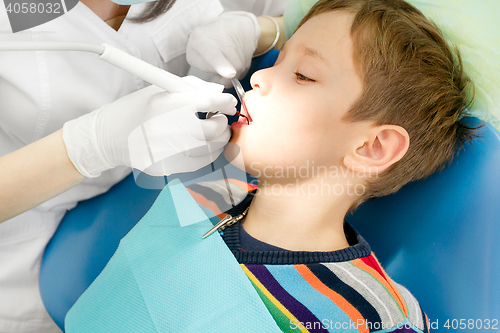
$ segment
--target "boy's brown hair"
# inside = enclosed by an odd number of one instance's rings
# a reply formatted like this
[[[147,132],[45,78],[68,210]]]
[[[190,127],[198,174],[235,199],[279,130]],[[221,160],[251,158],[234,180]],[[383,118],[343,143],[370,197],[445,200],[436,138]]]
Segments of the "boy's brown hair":
[[[459,122],[471,100],[468,103],[468,91],[471,83],[462,70],[461,60],[458,51],[456,60],[439,29],[424,16],[419,10],[402,0],[320,0],[311,9],[301,22],[299,27],[312,17],[335,10],[347,10],[355,15],[351,29],[353,44],[354,60],[364,83],[362,95],[342,119],[348,122],[371,120],[377,125],[389,124],[398,125],[406,129],[410,137],[410,146],[404,157],[376,178],[370,178],[364,194],[350,209],[368,199],[387,195],[396,191],[409,182],[424,178],[445,166],[447,161],[452,159],[456,151],[475,136],[473,129]]]

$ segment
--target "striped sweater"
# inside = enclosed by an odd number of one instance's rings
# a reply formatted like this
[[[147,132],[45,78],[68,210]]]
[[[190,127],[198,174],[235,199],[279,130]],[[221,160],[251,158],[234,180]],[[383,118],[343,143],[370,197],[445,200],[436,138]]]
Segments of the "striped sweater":
[[[239,244],[239,225],[234,225],[225,230],[224,239],[280,328],[284,332],[389,332],[401,326],[398,332],[428,332],[427,320],[416,300],[405,288],[392,281],[383,270],[364,239],[346,223],[345,231],[356,238],[358,242],[346,249],[330,252],[259,251],[245,251]]]
[[[372,252],[367,242],[346,222],[344,228],[350,247],[341,250],[329,252],[307,252],[289,251],[276,248],[269,251],[243,249],[240,243],[241,224],[237,223],[223,231],[223,238],[280,328],[284,332],[428,332],[428,320],[418,303],[407,289],[391,280],[385,272]],[[240,214],[250,203],[254,196],[248,195],[240,204],[227,212],[234,216]],[[214,208],[214,203],[201,199],[191,187],[190,192],[202,206]]]

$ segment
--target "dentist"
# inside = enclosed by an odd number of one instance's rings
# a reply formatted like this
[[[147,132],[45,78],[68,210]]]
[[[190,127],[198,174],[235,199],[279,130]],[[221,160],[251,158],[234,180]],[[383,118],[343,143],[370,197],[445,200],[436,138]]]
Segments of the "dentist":
[[[230,115],[234,114],[236,101],[232,96],[220,93],[222,88],[193,78],[185,78],[197,89],[187,93],[167,93],[101,61],[95,55],[75,52],[37,52],[0,52],[0,222],[0,264],[0,332],[60,332],[45,310],[38,291],[38,275],[43,251],[65,213],[80,201],[99,195],[129,174],[132,166],[153,174],[168,174],[199,169],[217,158],[231,135],[223,114],[201,121],[194,113],[217,111]],[[190,65],[224,78],[243,75],[248,69],[252,56],[276,46],[275,38],[280,28],[269,18],[256,18],[253,14],[238,12],[222,13],[223,9],[218,0],[162,0],[142,5],[140,1],[83,0],[66,14],[54,20],[20,33],[11,34],[5,7],[0,5],[0,41],[33,41],[44,42],[65,41],[112,45],[150,63],[180,76],[186,75]],[[149,150],[170,158],[148,161],[138,148],[142,143],[133,134],[138,128],[147,133]]]

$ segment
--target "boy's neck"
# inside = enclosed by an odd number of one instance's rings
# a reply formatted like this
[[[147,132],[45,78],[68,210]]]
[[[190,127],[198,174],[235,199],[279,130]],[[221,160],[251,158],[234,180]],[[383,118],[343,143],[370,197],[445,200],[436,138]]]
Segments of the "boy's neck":
[[[259,192],[252,201],[247,215],[243,221],[243,226],[246,232],[253,237],[265,243],[293,251],[333,251],[342,249],[349,246],[345,236],[343,227],[345,215],[350,205],[343,197],[328,197],[323,195],[304,197],[283,194],[279,195],[272,194],[271,187],[259,184]]]

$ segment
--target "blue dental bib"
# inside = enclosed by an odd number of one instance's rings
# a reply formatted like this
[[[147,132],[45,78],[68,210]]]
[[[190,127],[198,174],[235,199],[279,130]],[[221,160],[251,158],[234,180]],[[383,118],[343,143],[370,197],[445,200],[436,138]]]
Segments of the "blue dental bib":
[[[133,229],[122,239],[118,248],[106,267],[72,307],[65,318],[66,332],[246,332],[281,332],[245,274],[219,234],[215,233],[202,241],[202,235],[213,226],[203,211],[180,182],[176,180],[169,183],[162,191],[149,211]]]

